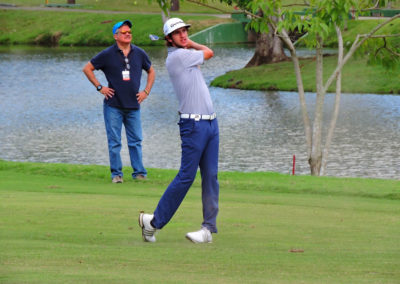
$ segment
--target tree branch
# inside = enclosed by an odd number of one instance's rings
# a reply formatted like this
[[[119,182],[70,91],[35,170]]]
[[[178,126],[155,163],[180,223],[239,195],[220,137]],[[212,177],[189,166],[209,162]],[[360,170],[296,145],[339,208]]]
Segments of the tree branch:
[[[263,18],[264,17],[254,14],[253,13],[243,9],[240,10],[247,15],[251,16],[251,17],[259,19],[259,18]]]
[[[387,47],[386,46],[386,50],[387,50],[394,55],[399,56],[400,58],[400,53],[396,52],[396,51],[391,49]]]
[[[395,37],[400,37],[400,34],[392,34],[388,35],[374,35],[368,37],[370,38],[380,38]],[[360,37],[366,37],[369,35],[367,34],[363,34],[365,35],[360,35]]]
[[[309,7],[310,5],[305,3],[303,4],[291,4],[283,5],[281,6],[286,8],[287,7],[301,6],[299,7]]]
[[[378,53],[379,53],[381,49],[386,49],[386,43],[387,45],[386,38],[383,38],[384,42],[384,45],[376,50],[375,54],[375,58],[376,57]]]

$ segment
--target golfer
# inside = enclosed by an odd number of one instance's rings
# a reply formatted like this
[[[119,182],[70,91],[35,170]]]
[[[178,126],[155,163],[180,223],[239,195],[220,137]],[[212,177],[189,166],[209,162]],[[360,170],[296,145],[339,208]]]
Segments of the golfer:
[[[181,19],[171,18],[164,25],[164,32],[168,48],[168,55],[166,61],[166,66],[172,83],[179,102],[179,124],[181,140],[181,164],[179,172],[163,194],[153,214],[139,213],[139,224],[142,229],[142,235],[145,242],[156,242],[155,231],[164,227],[170,220],[182,202],[194,180],[199,166],[201,171],[202,185],[203,220],[200,231],[186,233],[186,238],[196,243],[212,243],[212,233],[217,233],[216,219],[218,212],[219,186],[217,175],[218,169],[219,133],[218,124],[208,88],[199,67],[205,61],[213,57],[213,52],[210,48],[192,41],[188,38],[188,29],[190,25],[184,23]]]
[[[142,130],[140,114],[140,104],[148,97],[155,79],[155,72],[147,55],[144,51],[131,43],[132,39],[131,29],[132,23],[128,20],[116,23],[113,27],[113,36],[115,40],[115,44],[99,53],[84,66],[83,71],[89,80],[104,97],[103,110],[108,143],[111,177],[113,183],[123,183],[122,163],[120,154],[121,148],[121,137],[122,123],[125,127],[131,164],[133,170],[132,177],[135,179],[146,179],[147,172],[142,163]],[[108,82],[108,87],[102,86],[96,77],[93,70],[102,70],[105,75]],[[143,90],[139,91],[141,78],[143,69],[147,72],[147,82],[146,86]]]

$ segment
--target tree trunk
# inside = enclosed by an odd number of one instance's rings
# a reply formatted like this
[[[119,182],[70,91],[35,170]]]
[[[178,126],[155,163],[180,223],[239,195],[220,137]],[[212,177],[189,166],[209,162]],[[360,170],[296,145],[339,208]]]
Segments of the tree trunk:
[[[318,157],[311,157],[309,160],[310,169],[312,177],[313,176],[320,176],[321,167],[322,163],[322,155]]]
[[[327,163],[330,147],[332,140],[339,112],[340,103],[341,97],[341,69],[337,75],[336,82],[336,90],[335,101],[332,116],[330,127],[329,127],[327,136],[323,153],[322,166],[321,171],[321,175],[325,174]],[[336,26],[336,30],[338,41],[338,63],[339,67],[342,64],[344,51],[343,44],[343,39],[340,27]]]
[[[295,75],[296,73],[296,79],[298,91],[299,100],[302,112],[302,116],[304,125],[305,134],[307,149],[307,157],[310,157],[311,153],[312,143],[311,124],[308,112],[307,107],[305,96],[304,87],[301,73],[301,69],[299,59],[297,55],[295,47],[290,38],[286,30],[282,30],[281,34],[282,38],[289,50],[291,54],[291,58],[294,65]]]
[[[173,11],[179,11],[180,7],[179,2],[179,0],[171,0],[171,6],[170,10]]]
[[[278,36],[273,33],[273,29],[270,27],[268,34],[264,33],[258,33],[256,41],[256,47],[254,55],[245,67],[250,67],[257,66],[265,64],[280,62],[288,59],[284,52],[282,40]]]
[[[311,175],[319,177],[322,163],[322,149],[321,145],[322,141],[323,111],[325,95],[323,84],[323,54],[322,39],[317,36],[316,57],[316,100],[315,113],[313,125],[312,144],[311,155],[309,161],[311,171]]]
[[[162,21],[164,24],[169,18],[169,12],[168,10],[166,15],[163,11],[161,11]]]

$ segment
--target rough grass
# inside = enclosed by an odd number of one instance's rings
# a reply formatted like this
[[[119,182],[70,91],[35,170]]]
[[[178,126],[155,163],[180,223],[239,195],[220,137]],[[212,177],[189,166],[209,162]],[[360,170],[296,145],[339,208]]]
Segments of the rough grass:
[[[0,162],[0,282],[7,283],[150,283],[157,282],[170,283],[396,283],[400,277],[399,221],[400,183],[395,180],[319,178],[307,176],[293,176],[271,173],[220,173],[221,195],[220,200],[219,233],[215,235],[213,243],[208,245],[195,245],[184,239],[186,232],[197,229],[201,221],[200,181],[197,179],[174,218],[157,236],[157,243],[144,243],[136,220],[139,210],[152,211],[169,182],[174,177],[175,171],[150,169],[148,182],[128,180],[123,184],[111,184],[107,167],[32,163]],[[125,174],[129,177],[129,168],[124,168]]]

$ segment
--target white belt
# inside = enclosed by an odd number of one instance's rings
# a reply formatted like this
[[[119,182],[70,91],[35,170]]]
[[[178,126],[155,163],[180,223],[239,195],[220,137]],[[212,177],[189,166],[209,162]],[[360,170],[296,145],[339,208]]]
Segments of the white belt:
[[[202,120],[214,120],[216,117],[216,113],[214,113],[210,115],[191,114],[180,114],[180,117],[184,119],[193,119],[197,121]]]

